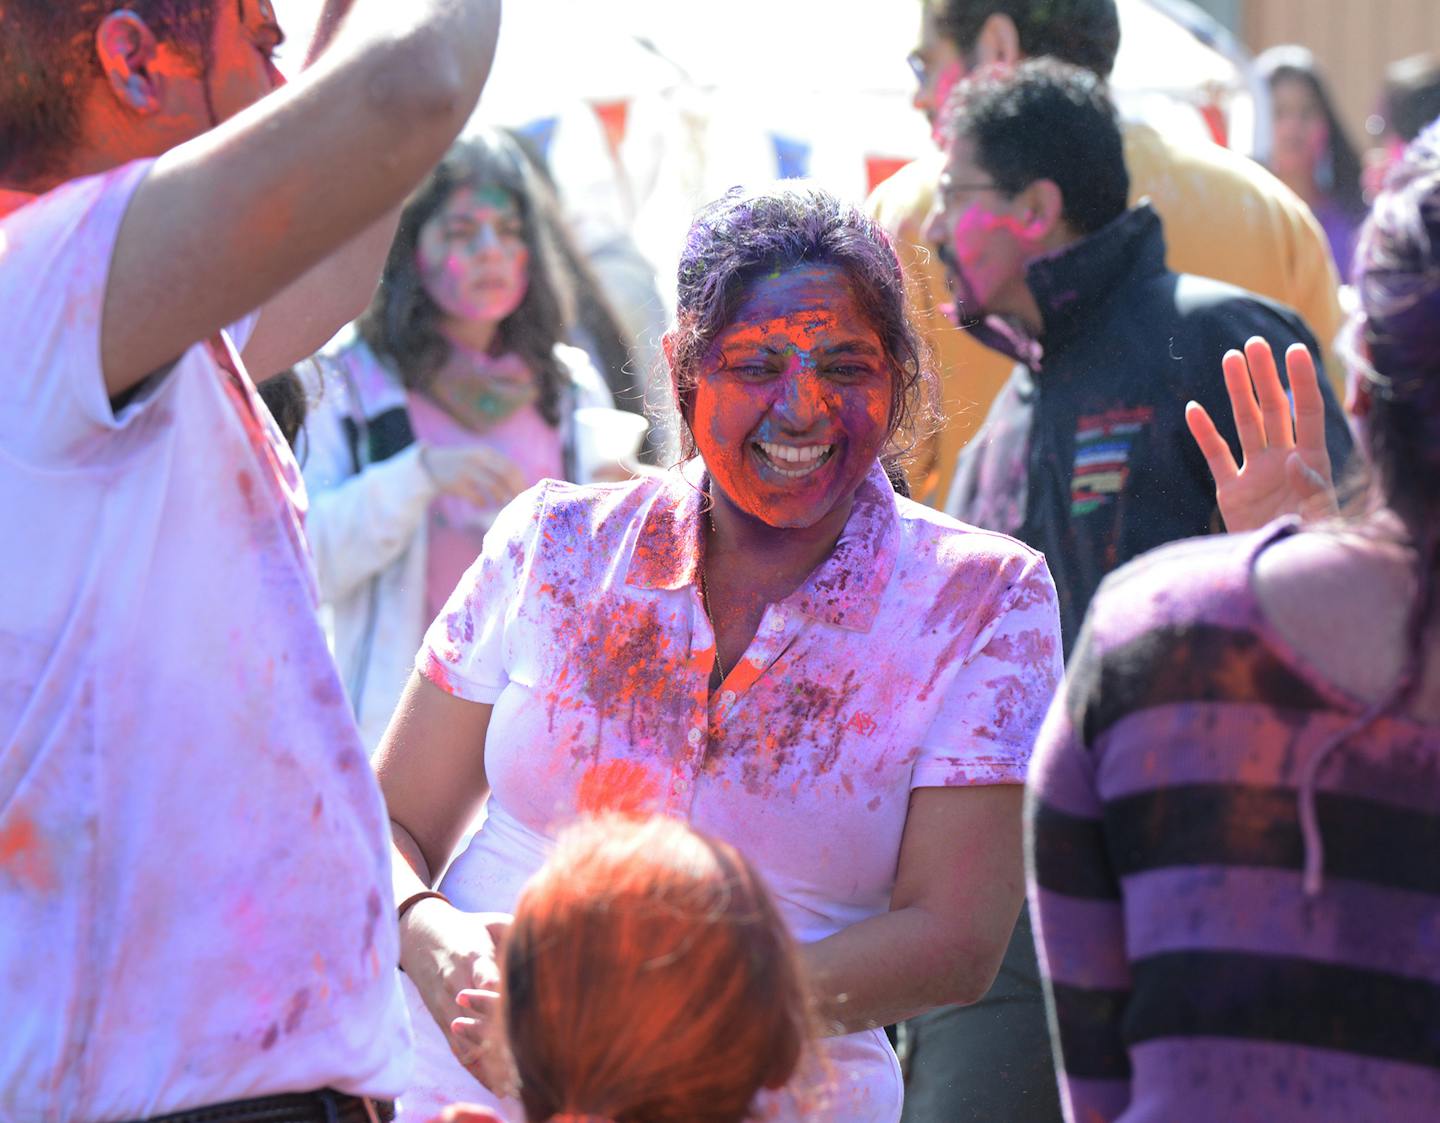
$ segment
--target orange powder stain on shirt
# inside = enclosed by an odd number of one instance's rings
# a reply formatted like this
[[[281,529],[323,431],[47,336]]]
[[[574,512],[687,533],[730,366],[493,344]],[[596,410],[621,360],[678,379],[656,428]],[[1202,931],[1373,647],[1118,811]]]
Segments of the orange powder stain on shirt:
[[[22,885],[40,891],[53,890],[56,886],[54,872],[40,842],[33,823],[26,819],[19,820],[0,830],[0,868]]]
[[[577,811],[581,813],[618,812],[625,814],[643,813],[653,810],[659,798],[659,782],[641,763],[627,760],[614,760],[591,766],[581,778],[577,790]]]

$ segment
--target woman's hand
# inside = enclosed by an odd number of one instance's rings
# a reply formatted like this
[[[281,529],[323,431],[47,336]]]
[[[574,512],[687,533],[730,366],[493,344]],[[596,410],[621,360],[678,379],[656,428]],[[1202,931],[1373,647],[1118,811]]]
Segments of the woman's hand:
[[[452,1051],[458,1046],[469,1054],[470,1060],[461,1059],[466,1068],[491,1091],[503,1097],[513,1097],[518,1094],[519,1078],[509,1049],[500,1015],[500,995],[498,989],[467,989],[460,992],[457,1002],[468,1014],[451,1021]]]
[[[487,509],[503,507],[526,488],[525,477],[517,464],[504,454],[483,445],[449,446],[425,445],[420,452],[422,465],[441,493],[459,497],[478,507]]]
[[[1260,528],[1281,515],[1298,514],[1307,519],[1326,517],[1338,511],[1325,437],[1325,410],[1313,358],[1304,344],[1293,344],[1286,353],[1286,366],[1294,402],[1293,409],[1282,384],[1270,345],[1258,336],[1247,341],[1244,352],[1231,350],[1222,361],[1224,377],[1242,450],[1243,465],[1238,468],[1229,447],[1204,408],[1193,400],[1186,407],[1186,422],[1216,482],[1216,499],[1227,530],[1233,533]]]
[[[401,963],[461,1064],[484,1085],[498,1095],[508,1095],[515,1088],[497,1017],[500,976],[499,958],[512,917],[503,913],[464,913],[438,898],[418,902],[404,915],[401,928]]]

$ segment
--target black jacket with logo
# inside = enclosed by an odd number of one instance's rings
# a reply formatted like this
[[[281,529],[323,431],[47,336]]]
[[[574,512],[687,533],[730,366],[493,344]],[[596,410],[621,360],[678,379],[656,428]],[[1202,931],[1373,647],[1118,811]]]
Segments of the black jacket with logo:
[[[1122,563],[1165,542],[1209,533],[1219,526],[1212,477],[1184,422],[1184,408],[1191,399],[1203,404],[1239,460],[1239,446],[1220,365],[1224,353],[1258,334],[1270,342],[1282,367],[1285,348],[1301,341],[1320,359],[1315,339],[1297,313],[1255,294],[1209,279],[1168,271],[1161,219],[1144,203],[1089,237],[1029,266],[1026,280],[1043,313],[1043,333],[1028,349],[989,325],[976,329],[983,342],[1022,360],[994,403],[983,427],[962,454],[947,510],[966,522],[1013,535],[1045,554],[1057,586],[1067,654],[1100,579]],[[1320,381],[1327,408],[1327,441],[1337,477],[1352,448],[1348,429],[1323,372]],[[1217,229],[1215,237],[1237,236]]]

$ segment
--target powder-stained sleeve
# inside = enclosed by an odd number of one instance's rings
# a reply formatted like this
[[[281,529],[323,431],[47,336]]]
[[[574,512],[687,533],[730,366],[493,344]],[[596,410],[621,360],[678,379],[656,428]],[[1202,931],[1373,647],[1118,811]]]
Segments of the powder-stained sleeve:
[[[534,557],[549,481],[542,481],[510,502],[498,515],[485,537],[481,555],[469,568],[426,633],[416,659],[416,668],[422,676],[448,693],[472,702],[493,704],[508,683],[506,635],[521,603],[522,585]]]
[[[1084,742],[1085,714],[1099,688],[1098,657],[1093,646],[1091,625],[1080,636],[1065,685],[1058,694],[1039,735],[1030,769],[1026,817],[1028,894],[1065,1116],[1070,1123],[1113,1120],[1125,1111],[1130,1099],[1130,1063],[1121,1029],[1131,987],[1120,888],[1107,851],[1094,754]]]
[[[25,361],[8,363],[0,393],[9,420],[0,420],[0,450],[13,459],[45,468],[68,467],[95,454],[95,443],[132,422],[143,410],[146,393],[118,419],[111,408],[101,365],[101,336],[110,266],[119,231],[129,204],[154,161],[138,161],[96,176],[73,181],[13,212],[0,223],[0,264],[6,282],[0,294],[0,355],[24,355]]]
[[[953,679],[919,753],[911,778],[911,787],[944,787],[1023,783],[1034,739],[1063,672],[1056,589],[1043,556],[1032,554],[995,599],[990,619],[978,632],[963,665]]]

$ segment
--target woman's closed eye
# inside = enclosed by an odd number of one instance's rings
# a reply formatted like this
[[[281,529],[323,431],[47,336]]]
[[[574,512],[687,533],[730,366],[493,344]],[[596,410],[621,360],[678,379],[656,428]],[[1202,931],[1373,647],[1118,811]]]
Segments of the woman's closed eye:
[[[856,382],[872,376],[875,372],[870,366],[856,363],[825,364],[821,369],[822,374],[833,381],[842,382]]]
[[[781,370],[781,366],[778,362],[771,360],[755,359],[735,362],[728,364],[727,369],[732,373],[746,381],[764,381],[777,376]]]

